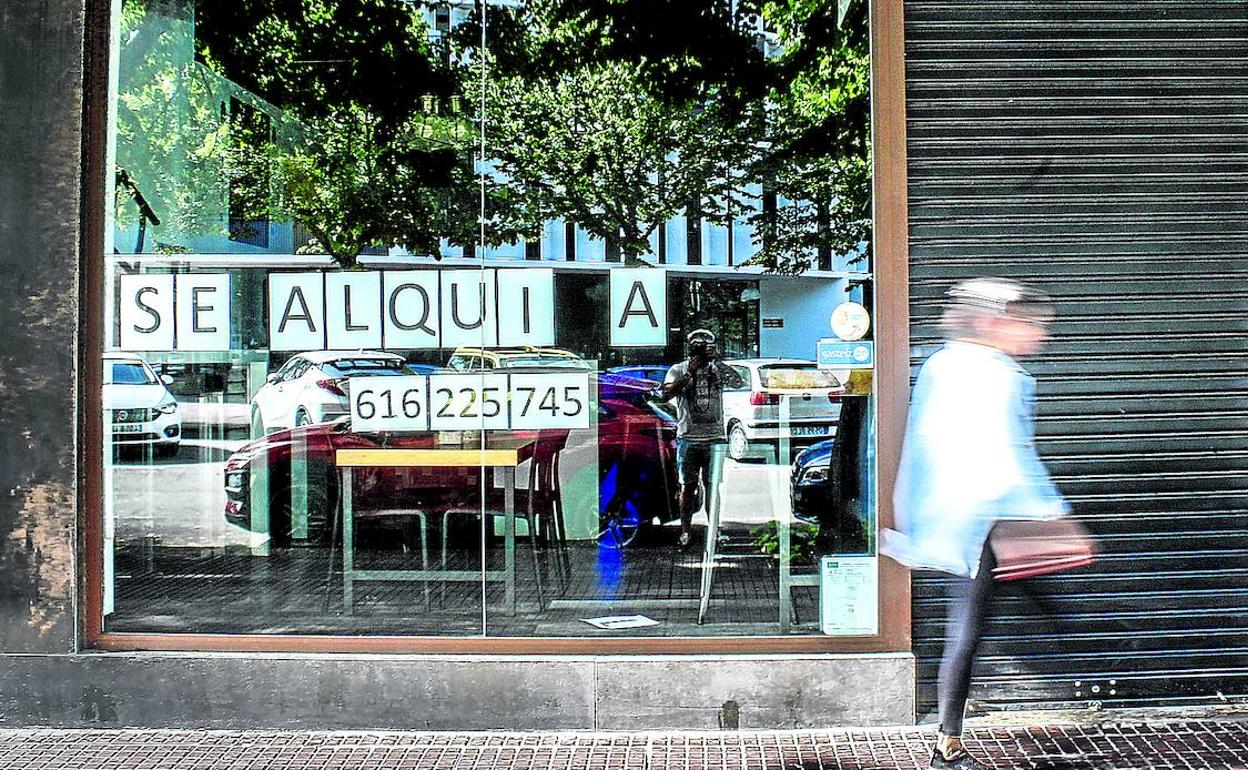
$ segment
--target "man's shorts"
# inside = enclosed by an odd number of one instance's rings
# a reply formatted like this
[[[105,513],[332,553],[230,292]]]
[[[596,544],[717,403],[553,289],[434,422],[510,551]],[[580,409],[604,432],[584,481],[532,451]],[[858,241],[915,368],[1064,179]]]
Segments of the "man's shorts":
[[[678,480],[681,485],[696,484],[700,478],[710,482],[711,464],[715,448],[718,442],[710,441],[692,441],[678,437],[676,441],[676,457]]]

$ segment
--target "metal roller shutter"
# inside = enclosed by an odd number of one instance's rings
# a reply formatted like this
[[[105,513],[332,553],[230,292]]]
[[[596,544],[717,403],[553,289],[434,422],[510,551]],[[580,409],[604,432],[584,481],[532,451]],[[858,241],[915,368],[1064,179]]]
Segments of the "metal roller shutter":
[[[960,278],[986,274],[1032,280],[1056,295],[1060,317],[1046,354],[1029,366],[1040,380],[1040,446],[1059,484],[1102,544],[1104,554],[1093,568],[1042,580],[1064,624],[1043,617],[1017,595],[1003,595],[985,639],[971,699],[997,707],[1043,703],[1179,703],[1248,694],[1248,179],[1248,2],[1046,0],[950,1],[905,0],[912,314],[916,365],[935,338],[933,324],[944,288]],[[920,704],[932,705],[947,597],[943,579],[917,573],[914,580],[914,638],[920,665]]]

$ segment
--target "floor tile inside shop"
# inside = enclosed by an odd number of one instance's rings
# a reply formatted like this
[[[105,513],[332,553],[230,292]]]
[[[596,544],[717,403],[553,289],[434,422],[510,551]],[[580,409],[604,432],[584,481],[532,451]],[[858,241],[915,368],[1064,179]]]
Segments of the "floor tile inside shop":
[[[429,582],[428,598],[421,582],[356,581],[351,613],[344,607],[341,550],[324,547],[275,548],[268,556],[254,555],[246,548],[168,548],[142,542],[117,548],[115,609],[106,619],[106,631],[295,634],[479,635],[482,631],[481,582]],[[506,610],[503,582],[490,582],[486,590],[486,633],[498,636],[671,636],[772,635],[779,633],[778,570],[774,559],[758,552],[747,529],[722,529],[706,622],[698,625],[703,530],[695,528],[695,547],[684,553],[675,549],[675,527],[652,530],[624,550],[604,548],[592,543],[569,543],[562,548],[538,546],[536,559],[525,538],[518,538],[515,556],[517,608],[513,617]],[[420,552],[368,546],[367,541],[356,547],[357,569],[419,569]],[[792,591],[797,633],[814,633],[819,601],[815,587],[796,587]],[[659,624],[625,631],[596,629],[583,619],[619,615],[643,615]],[[481,561],[477,551],[453,550],[449,553],[447,569],[478,569]],[[504,553],[499,540],[486,553],[489,569],[503,569]],[[430,547],[432,567],[440,562],[435,537]]]

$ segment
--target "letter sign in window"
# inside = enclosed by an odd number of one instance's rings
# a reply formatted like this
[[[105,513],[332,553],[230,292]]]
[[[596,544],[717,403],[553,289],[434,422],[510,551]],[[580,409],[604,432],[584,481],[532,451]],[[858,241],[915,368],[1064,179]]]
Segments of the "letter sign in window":
[[[441,318],[442,344],[444,348],[466,347],[492,347],[497,345],[497,327],[494,270],[449,270],[441,272]]]
[[[174,295],[174,276],[169,274],[120,275],[120,344],[122,349],[133,351],[173,351],[175,338]]]
[[[499,318],[498,325],[498,345],[503,346],[553,346],[555,342],[554,319],[554,270],[546,268],[524,268],[520,269],[504,269],[497,272]]]
[[[502,430],[508,428],[507,389],[507,374],[434,374],[429,377],[429,391],[430,427],[434,430]]]
[[[428,377],[422,375],[403,376],[358,377],[348,380],[351,415],[351,430],[355,432],[428,431],[430,423],[427,394]]]
[[[381,274],[377,272],[340,272],[326,274],[325,288],[327,340],[329,348],[339,350],[378,348],[382,343],[381,291]]]
[[[440,346],[439,279],[439,272],[432,270],[417,271],[387,271],[383,273],[384,290],[383,294],[384,346],[390,349],[435,349]]]
[[[563,374],[511,374],[511,426],[513,430],[521,430],[551,428],[589,428],[590,399],[589,394],[589,376],[584,373],[567,373]]]
[[[667,342],[666,273],[663,269],[645,268],[629,268],[610,270],[610,344],[614,347],[664,346]]]
[[[269,297],[270,349],[276,351],[296,350],[301,351],[324,349],[325,341],[324,318],[325,314],[324,279],[322,273],[270,273],[269,278]]]
[[[177,346],[178,350],[201,351],[228,351],[230,347],[230,314],[231,300],[230,275],[226,273],[213,274],[182,274],[177,277],[176,284],[177,310]]]

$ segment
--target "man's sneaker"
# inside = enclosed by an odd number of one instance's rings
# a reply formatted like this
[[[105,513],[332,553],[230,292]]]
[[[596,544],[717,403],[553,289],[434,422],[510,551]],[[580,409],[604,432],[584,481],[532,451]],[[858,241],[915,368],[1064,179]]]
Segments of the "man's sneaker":
[[[687,531],[684,531],[680,533],[678,540],[678,548],[683,551],[688,549],[692,541],[691,533]]]
[[[964,751],[959,754],[953,759],[948,760],[944,758],[939,749],[934,749],[932,758],[929,767],[935,770],[991,770],[986,766],[981,764]]]

